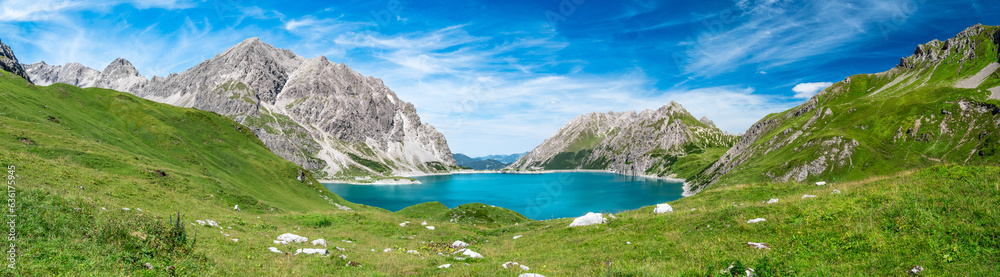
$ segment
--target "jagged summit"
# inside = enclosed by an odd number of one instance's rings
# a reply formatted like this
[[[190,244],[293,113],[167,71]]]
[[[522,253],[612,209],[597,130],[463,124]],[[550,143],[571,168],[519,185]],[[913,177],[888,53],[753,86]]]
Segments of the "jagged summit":
[[[306,59],[286,49],[278,49],[256,38],[249,38],[185,71],[147,80],[125,59],[116,59],[102,73],[75,63],[55,67],[42,63],[33,64],[29,73],[43,78],[47,84],[58,82],[85,87],[93,86],[122,90],[154,101],[220,113],[250,127],[266,146],[281,157],[315,171],[319,177],[350,178],[367,174],[392,175],[439,171],[455,165],[445,138],[430,125],[421,122],[412,104],[400,100],[380,79],[360,74],[344,64],[333,63],[324,56]]]
[[[14,54],[12,49],[1,41],[0,42],[0,70],[11,72],[21,77],[30,82],[32,81],[21,63],[19,62]]]
[[[101,73],[105,75],[120,76],[141,76],[138,71],[133,65],[132,63],[125,59],[119,57],[109,64]]]
[[[589,113],[578,116],[565,125],[553,136],[508,167],[515,170],[524,170],[536,168],[553,169],[605,169],[628,175],[646,175],[687,177],[693,175],[691,169],[677,167],[679,158],[689,156],[693,158],[712,148],[711,155],[719,155],[736,141],[737,137],[726,133],[693,117],[678,103],[672,102],[655,110],[600,113]]]
[[[935,39],[927,43],[918,45],[911,56],[903,57],[897,67],[906,68],[913,68],[921,64],[927,66],[944,60],[954,55],[959,55],[958,62],[977,59],[977,48],[983,39],[976,38],[987,32],[986,38],[990,40],[996,45],[1000,40],[1000,32],[996,32],[992,27],[980,24],[976,24],[961,31],[952,38],[942,41]]]

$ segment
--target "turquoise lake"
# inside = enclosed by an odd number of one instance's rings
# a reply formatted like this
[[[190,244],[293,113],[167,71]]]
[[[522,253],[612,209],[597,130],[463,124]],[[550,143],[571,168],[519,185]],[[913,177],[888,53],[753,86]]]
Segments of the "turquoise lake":
[[[619,212],[679,199],[683,195],[682,183],[642,177],[605,173],[583,172],[561,172],[541,174],[505,174],[501,173],[461,174],[415,177],[423,184],[407,185],[358,185],[331,183],[324,184],[331,191],[352,202],[379,207],[392,211],[396,211],[415,204],[438,201],[450,208],[469,203],[482,203],[510,209],[536,220],[582,216],[588,212]]]

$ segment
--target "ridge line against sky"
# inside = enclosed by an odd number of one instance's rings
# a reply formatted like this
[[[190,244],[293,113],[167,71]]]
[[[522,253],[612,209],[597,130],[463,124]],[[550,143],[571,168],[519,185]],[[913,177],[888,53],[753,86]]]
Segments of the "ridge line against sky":
[[[1000,25],[1000,1],[871,0],[855,1],[784,0],[660,1],[643,0],[617,1],[573,0],[513,1],[364,1],[308,2],[137,0],[98,1],[0,0],[0,37],[26,63],[45,61],[54,66],[76,61],[100,71],[118,56],[130,60],[146,78],[181,72],[252,36],[307,58],[325,55],[333,62],[344,63],[363,74],[380,78],[404,100],[414,104],[421,118],[445,134],[453,151],[475,156],[528,152],[570,120],[583,113],[654,109],[676,100],[697,117],[707,116],[725,131],[738,134],[768,113],[779,112],[799,104],[827,86],[850,75],[886,71],[920,44],[935,39],[947,39],[973,24]]]

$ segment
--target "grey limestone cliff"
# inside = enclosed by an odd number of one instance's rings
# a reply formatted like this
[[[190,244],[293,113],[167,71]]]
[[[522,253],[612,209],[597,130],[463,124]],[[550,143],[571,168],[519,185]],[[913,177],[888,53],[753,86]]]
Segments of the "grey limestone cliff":
[[[315,172],[322,178],[346,178],[368,175],[405,175],[441,171],[456,165],[444,136],[431,125],[421,122],[414,106],[401,100],[379,79],[358,73],[343,64],[336,64],[322,57],[307,60],[286,49],[278,49],[255,38],[251,38],[183,72],[147,80],[126,60],[118,59],[101,72],[75,64],[51,66],[41,62],[29,66],[28,73],[43,81],[39,84],[64,83],[85,87],[103,87],[129,92],[144,98],[173,105],[217,112],[250,127],[266,146],[280,156]]]
[[[10,47],[4,44],[0,40],[0,70],[7,71],[19,76],[31,82],[31,80],[29,76],[23,67],[19,62]]]

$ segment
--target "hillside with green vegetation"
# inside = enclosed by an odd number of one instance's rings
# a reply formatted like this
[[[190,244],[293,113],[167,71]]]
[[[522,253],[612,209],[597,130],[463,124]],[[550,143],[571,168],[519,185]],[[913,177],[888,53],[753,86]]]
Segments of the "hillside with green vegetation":
[[[752,182],[815,181],[843,182],[941,164],[994,165],[1000,163],[1000,155],[996,152],[1000,144],[1000,93],[1000,73],[997,69],[999,35],[997,27],[977,25],[944,42],[936,40],[918,47],[913,56],[903,58],[898,66],[887,72],[855,75],[824,90],[802,105],[781,113],[768,115],[751,127],[740,141],[707,170],[692,180],[697,190],[713,184],[735,184]]]

